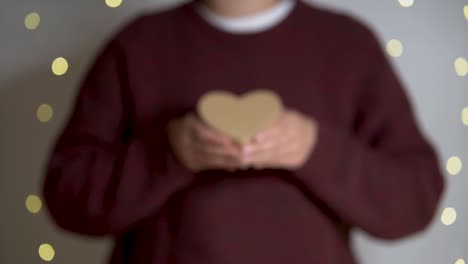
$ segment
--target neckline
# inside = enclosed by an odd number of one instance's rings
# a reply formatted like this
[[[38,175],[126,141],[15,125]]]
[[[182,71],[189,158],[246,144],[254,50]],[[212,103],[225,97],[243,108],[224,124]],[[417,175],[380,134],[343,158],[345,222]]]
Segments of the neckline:
[[[249,40],[253,40],[265,38],[282,32],[292,24],[300,9],[302,4],[301,0],[295,0],[294,5],[287,15],[282,20],[280,23],[276,23],[273,27],[269,27],[260,31],[248,32],[231,32],[223,30],[213,25],[198,13],[196,1],[192,0],[185,5],[183,9],[188,19],[188,23],[193,25],[193,28],[197,28],[201,33],[209,37],[223,41],[232,41],[243,42]]]
[[[296,0],[280,0],[275,5],[270,7],[267,9],[257,13],[251,14],[241,17],[227,17],[216,13],[209,9],[206,5],[201,2],[196,2],[196,12],[212,25],[222,30],[237,34],[256,33],[266,30],[275,26],[282,22],[287,17],[294,7]]]

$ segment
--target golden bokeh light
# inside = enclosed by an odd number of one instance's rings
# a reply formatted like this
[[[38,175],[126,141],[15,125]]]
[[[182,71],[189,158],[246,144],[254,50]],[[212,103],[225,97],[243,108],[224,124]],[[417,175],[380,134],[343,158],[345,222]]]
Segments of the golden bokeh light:
[[[455,70],[457,74],[458,75],[462,77],[467,75],[468,73],[468,63],[465,58],[459,57],[454,61]]]
[[[63,75],[67,72],[68,68],[68,63],[66,59],[62,57],[58,57],[52,62],[52,66],[51,66],[53,74],[58,75],[58,76]]]
[[[400,5],[404,7],[410,7],[414,4],[414,0],[399,0]]]
[[[464,8],[464,15],[466,20],[468,20],[468,5],[465,5]]]
[[[54,112],[53,113],[53,108],[48,104],[42,104],[38,107],[37,112],[37,117],[40,122],[44,123],[48,122],[52,119]]]
[[[403,45],[399,40],[393,39],[387,43],[387,45],[386,49],[389,55],[393,57],[400,57],[403,53],[403,49],[404,51]]]
[[[466,126],[468,126],[468,107],[465,107],[462,111],[462,123]]]
[[[107,6],[112,7],[110,8],[115,8],[120,6],[122,4],[122,0],[105,0]]]
[[[37,214],[41,209],[42,205],[41,199],[38,196],[34,195],[29,195],[26,200],[25,204],[28,211],[33,214]]]
[[[451,174],[451,175],[455,175],[459,174],[462,169],[462,162],[460,158],[456,156],[453,156],[447,160],[446,166],[447,172]]]
[[[25,26],[28,30],[34,30],[39,26],[40,22],[40,17],[38,13],[35,12],[31,12],[33,13],[29,13],[25,18],[25,22],[24,20]]]
[[[456,210],[453,208],[445,208],[442,213],[441,218],[441,222],[445,225],[451,225],[456,221],[457,215]]]
[[[454,264],[465,264],[465,261],[464,260],[460,258],[461,259],[456,260]]]
[[[53,247],[49,244],[41,244],[38,251],[40,258],[44,260],[45,261],[52,261],[55,255],[55,251]]]

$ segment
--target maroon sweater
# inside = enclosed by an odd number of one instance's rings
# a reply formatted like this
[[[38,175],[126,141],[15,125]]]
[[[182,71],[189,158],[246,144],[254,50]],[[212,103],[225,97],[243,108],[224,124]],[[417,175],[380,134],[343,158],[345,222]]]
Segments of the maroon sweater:
[[[383,239],[402,238],[423,230],[432,220],[445,185],[436,153],[418,127],[409,99],[373,33],[369,29],[350,17],[322,10],[300,1],[281,24],[260,33],[233,34],[219,30],[200,17],[192,2],[172,9],[143,15],[129,23],[104,46],[82,84],[71,116],[52,151],[44,183],[44,197],[53,218],[60,227],[73,232],[93,236],[114,236],[116,243],[111,259],[111,264],[266,264],[355,263],[349,242],[349,230],[356,228]],[[195,109],[198,98],[209,90],[221,89],[240,94],[258,88],[272,89],[282,96],[286,106],[300,111],[316,119],[319,125],[318,142],[304,166],[294,171],[273,169],[238,171],[209,170],[192,174],[176,160],[169,146],[164,128],[167,121]]]

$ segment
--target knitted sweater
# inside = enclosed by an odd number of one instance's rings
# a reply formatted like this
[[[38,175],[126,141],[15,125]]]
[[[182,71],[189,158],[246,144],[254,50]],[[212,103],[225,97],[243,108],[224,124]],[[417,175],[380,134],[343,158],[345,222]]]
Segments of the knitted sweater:
[[[434,148],[418,127],[413,108],[405,91],[371,30],[353,18],[317,8],[299,0],[287,17],[274,27],[259,32],[236,34],[220,30],[202,18],[191,1],[168,10],[144,14],[123,27],[102,49],[82,82],[72,113],[53,147],[44,178],[44,197],[51,216],[60,227],[73,232],[93,236],[113,236],[116,243],[109,261],[113,264],[309,264],[356,263],[350,245],[349,232],[356,228],[382,239],[397,239],[422,231],[431,223],[444,188],[444,181]],[[209,90],[220,89],[239,94],[258,88],[272,89],[281,96],[286,107],[295,109],[314,118],[319,126],[317,144],[303,167],[293,170],[269,169],[237,171],[209,170],[193,174],[179,163],[169,145],[165,127],[168,121],[196,109],[197,100]]]

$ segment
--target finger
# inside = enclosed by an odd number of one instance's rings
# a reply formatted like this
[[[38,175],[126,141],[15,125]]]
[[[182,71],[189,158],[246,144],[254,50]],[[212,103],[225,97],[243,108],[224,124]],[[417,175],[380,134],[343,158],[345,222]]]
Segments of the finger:
[[[240,158],[242,154],[240,146],[232,142],[228,142],[223,144],[218,143],[220,142],[215,142],[208,140],[201,139],[197,140],[194,140],[194,146],[202,152],[206,154],[221,155],[228,155],[234,158],[236,158],[240,159]]]
[[[278,153],[277,160],[276,164],[281,168],[290,169],[298,168],[297,167],[302,165],[309,156],[311,154],[307,153],[304,153],[304,151],[303,147],[300,142],[297,142],[293,144],[289,144],[289,146],[285,148],[282,148]]]
[[[274,157],[276,149],[276,144],[273,140],[255,144],[250,144],[249,146],[245,146],[243,150],[242,161],[243,166],[251,166],[255,168],[260,168],[264,167],[272,161]]]
[[[277,156],[279,156],[278,160],[275,164],[276,168],[287,169],[295,169],[298,164],[298,162],[296,158],[297,153],[294,151],[286,151],[281,153]]]
[[[243,159],[243,165],[246,166],[250,166],[256,169],[263,169],[269,167],[270,164],[272,164],[273,156],[274,154],[270,152],[264,151],[251,156],[246,157],[248,158]]]
[[[285,132],[281,133],[278,128],[273,128],[268,130],[263,131],[259,134],[257,134],[256,138],[250,143],[243,146],[242,151],[244,155],[252,154],[254,155],[259,152],[270,151],[277,152],[281,148],[287,147],[286,143],[291,140],[288,137],[288,133]]]
[[[232,140],[226,135],[221,132],[214,129],[208,126],[202,122],[200,121],[196,121],[193,123],[194,127],[194,135],[196,140],[199,141],[204,144],[210,144],[225,145],[223,146],[228,145],[232,143]]]
[[[253,140],[254,144],[256,142],[261,142],[266,141],[273,140],[281,135],[282,130],[280,126],[276,125],[273,125],[259,132],[254,136]]]
[[[228,156],[235,159],[239,159],[240,161],[241,155],[241,150],[233,145],[229,144],[230,145],[225,146],[203,142],[197,141],[199,142],[194,142],[194,147],[199,155],[212,156]]]
[[[280,168],[287,169],[292,168],[296,165],[293,159],[290,158],[294,156],[294,152],[288,151],[290,152],[276,153],[271,153],[265,152],[250,158],[249,162],[245,163],[256,169],[264,169],[269,168],[273,169]]]
[[[206,155],[202,157],[202,163],[204,168],[207,169],[219,169],[234,170],[240,167],[241,164],[239,159],[233,158],[227,155]]]
[[[284,137],[271,137],[262,142],[257,142],[243,147],[243,155],[242,159],[244,164],[250,164],[256,168],[259,168],[281,164],[282,161],[288,159],[287,155],[295,153],[295,144],[291,143]]]

